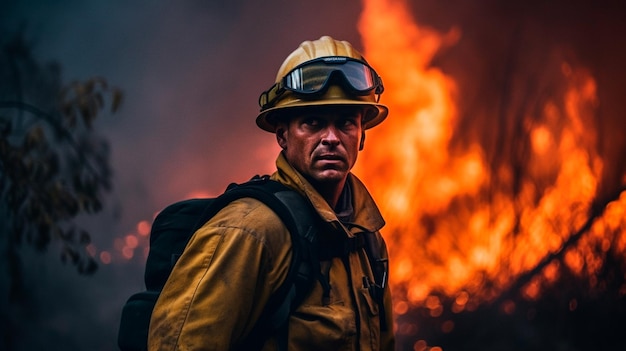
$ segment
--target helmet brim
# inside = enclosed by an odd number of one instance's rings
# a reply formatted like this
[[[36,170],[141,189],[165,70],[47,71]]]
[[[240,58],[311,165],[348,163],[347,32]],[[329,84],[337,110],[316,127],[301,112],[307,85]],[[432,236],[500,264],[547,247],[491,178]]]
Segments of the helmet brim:
[[[363,130],[374,127],[381,123],[388,115],[388,107],[382,104],[365,101],[359,101],[344,99],[316,100],[304,100],[296,99],[294,101],[264,110],[257,116],[256,123],[258,127],[268,132],[275,133],[276,125],[281,116],[293,113],[306,108],[322,106],[352,106],[364,109],[364,115],[362,123]]]

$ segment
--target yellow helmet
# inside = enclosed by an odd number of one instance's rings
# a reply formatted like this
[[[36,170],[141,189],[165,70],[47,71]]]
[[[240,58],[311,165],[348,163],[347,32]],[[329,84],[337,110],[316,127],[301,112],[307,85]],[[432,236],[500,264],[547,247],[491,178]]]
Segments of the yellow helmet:
[[[372,128],[382,122],[388,116],[388,107],[377,102],[384,89],[381,79],[358,51],[348,41],[338,41],[328,36],[324,36],[314,41],[305,41],[285,59],[278,72],[274,85],[260,95],[259,102],[261,109],[256,121],[257,125],[262,129],[274,133],[278,115],[294,109],[315,106],[337,105],[362,107],[364,112],[362,124],[364,129]]]

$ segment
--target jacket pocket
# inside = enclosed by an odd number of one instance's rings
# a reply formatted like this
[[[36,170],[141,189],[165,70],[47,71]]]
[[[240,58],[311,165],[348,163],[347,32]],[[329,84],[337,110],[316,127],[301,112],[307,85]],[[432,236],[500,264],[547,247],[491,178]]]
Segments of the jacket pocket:
[[[368,307],[368,309],[371,316],[377,316],[379,313],[379,307],[378,305],[371,295],[369,289],[367,288],[362,288],[360,289],[361,301],[364,302]]]
[[[356,338],[357,333],[356,328],[354,311],[350,307],[346,306],[342,303],[335,303],[326,306],[310,305],[301,305],[292,315],[290,319],[289,335],[290,341],[289,349],[306,350],[350,350]]]

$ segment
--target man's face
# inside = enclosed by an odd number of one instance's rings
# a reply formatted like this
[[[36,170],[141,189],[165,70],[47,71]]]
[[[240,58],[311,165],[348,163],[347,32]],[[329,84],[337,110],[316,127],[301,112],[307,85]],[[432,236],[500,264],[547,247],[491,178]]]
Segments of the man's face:
[[[362,112],[355,108],[324,108],[320,107],[303,110],[285,122],[279,123],[276,132],[278,142],[281,147],[288,162],[298,171],[315,184],[331,185],[343,182],[356,161],[362,132]]]

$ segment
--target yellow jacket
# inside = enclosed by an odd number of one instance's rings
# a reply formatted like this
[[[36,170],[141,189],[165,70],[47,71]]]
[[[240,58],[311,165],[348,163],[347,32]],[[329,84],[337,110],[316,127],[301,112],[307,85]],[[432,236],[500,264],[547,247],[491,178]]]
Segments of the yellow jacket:
[[[235,350],[253,328],[269,298],[286,277],[291,258],[290,235],[275,213],[259,201],[249,198],[233,201],[195,233],[173,270],[152,313],[148,342],[150,351],[179,350]],[[387,332],[380,332],[379,307],[364,286],[364,277],[374,281],[363,249],[350,253],[345,259],[335,258],[322,264],[331,286],[329,298],[324,299],[322,285],[317,281],[311,293],[290,316],[288,335],[289,350],[394,350],[391,298],[389,288],[385,289],[384,297],[386,317],[389,327]],[[297,190],[309,198],[320,215],[330,226],[320,235],[329,237],[341,235],[352,237],[353,233],[340,223],[335,213],[326,202],[302,176],[280,155],[277,160],[277,169],[272,178]],[[351,174],[349,180],[352,192],[355,223],[377,233],[383,257],[387,257],[386,247],[378,231],[384,225],[384,221],[373,200],[361,182]],[[276,350],[276,340],[270,336],[262,350]]]

